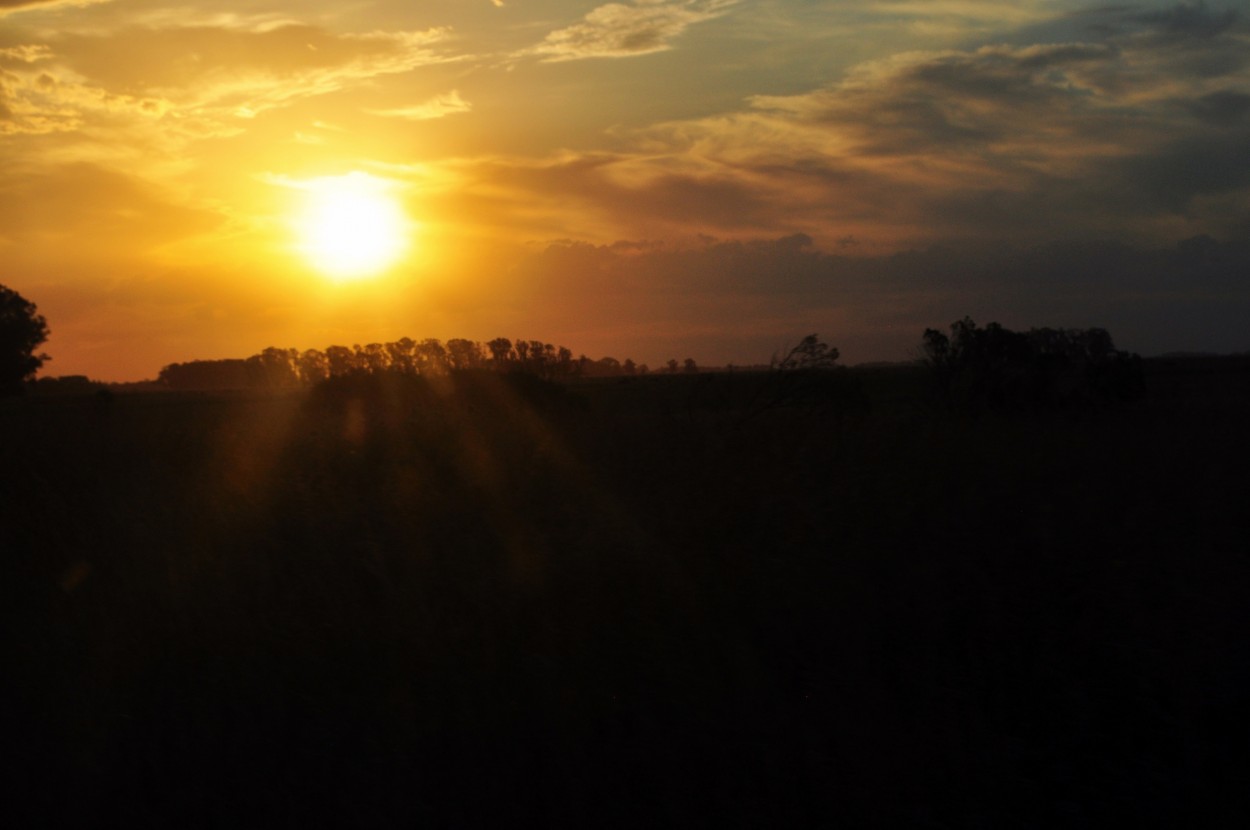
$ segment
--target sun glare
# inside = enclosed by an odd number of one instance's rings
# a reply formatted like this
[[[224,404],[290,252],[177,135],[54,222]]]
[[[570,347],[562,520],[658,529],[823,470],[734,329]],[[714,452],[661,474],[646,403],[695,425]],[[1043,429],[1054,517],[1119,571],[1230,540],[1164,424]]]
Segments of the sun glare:
[[[335,281],[347,281],[375,276],[394,264],[408,250],[411,223],[384,180],[362,173],[353,173],[344,176],[320,178],[302,184],[307,201],[296,223],[300,250],[312,266]]]

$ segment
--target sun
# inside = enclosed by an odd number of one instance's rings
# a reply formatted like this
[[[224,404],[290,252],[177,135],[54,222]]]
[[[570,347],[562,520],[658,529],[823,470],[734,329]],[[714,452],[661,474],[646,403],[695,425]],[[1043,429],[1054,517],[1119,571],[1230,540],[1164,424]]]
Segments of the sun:
[[[387,181],[357,171],[347,175],[314,179],[300,184],[306,195],[305,205],[295,222],[299,250],[313,267],[335,281],[349,281],[378,275],[397,262],[409,247],[412,224],[391,192],[392,187]]]

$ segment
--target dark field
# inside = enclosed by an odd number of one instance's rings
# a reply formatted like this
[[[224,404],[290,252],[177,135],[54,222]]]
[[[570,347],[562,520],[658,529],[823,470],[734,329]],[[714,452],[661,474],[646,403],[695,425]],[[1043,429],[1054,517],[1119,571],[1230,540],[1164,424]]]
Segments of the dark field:
[[[30,823],[162,827],[352,823],[368,826],[495,824],[777,826],[896,824],[939,827],[1106,826],[1113,817],[1149,824],[1226,825],[1245,808],[1250,771],[1250,565],[1246,477],[1250,466],[1250,371],[1237,361],[1150,361],[1146,400],[1097,410],[973,417],[942,414],[923,403],[924,376],[902,369],[852,370],[813,392],[779,397],[764,375],[629,378],[560,386],[483,374],[440,380],[356,378],[300,396],[131,395],[6,401],[0,404],[0,594],[7,651],[2,662],[5,807]]]

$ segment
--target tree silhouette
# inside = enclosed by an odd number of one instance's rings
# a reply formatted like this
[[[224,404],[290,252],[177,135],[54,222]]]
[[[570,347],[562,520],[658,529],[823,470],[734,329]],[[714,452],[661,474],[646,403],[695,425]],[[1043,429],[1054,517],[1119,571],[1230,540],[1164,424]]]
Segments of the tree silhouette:
[[[496,338],[484,344],[460,337],[443,342],[432,337],[418,342],[405,336],[397,341],[354,346],[330,345],[323,350],[270,347],[245,359],[196,360],[164,366],[157,380],[165,387],[182,390],[287,389],[309,386],[349,375],[439,376],[451,373],[491,370],[501,373],[528,375],[550,381],[580,376],[607,377],[636,371],[646,374],[646,366],[636,367],[632,360],[622,364],[610,357],[595,362],[584,356],[575,361],[569,348],[535,340]]]
[[[833,369],[840,355],[838,349],[820,341],[818,334],[811,334],[805,337],[782,357],[774,357],[772,363],[773,368],[785,371],[796,370]]]
[[[1059,407],[1085,407],[1118,400],[1133,400],[1145,393],[1140,357],[1116,349],[1109,333],[1103,329],[1033,329],[1026,333],[1014,332],[994,322],[981,329],[967,317],[950,325],[951,336],[930,328],[923,334],[922,351],[934,378],[938,399],[960,410],[1019,410]]]
[[[36,306],[11,289],[0,284],[0,396],[21,394],[24,390],[24,385],[49,358],[42,354],[35,354],[35,350],[47,339],[48,330],[45,318],[37,313]]]
[[[812,333],[782,354],[774,354],[770,362],[767,382],[761,385],[748,409],[754,415],[780,407],[799,407],[830,414],[837,418],[867,411],[868,401],[858,377],[850,375],[847,369],[836,364],[840,354],[838,349],[822,341],[818,334]]]
[[[513,347],[510,339],[502,337],[498,337],[486,343],[492,359],[498,369],[503,367],[513,358]]]
[[[462,370],[479,368],[483,362],[479,343],[463,338],[454,338],[446,341],[446,352],[449,368],[456,370]]]

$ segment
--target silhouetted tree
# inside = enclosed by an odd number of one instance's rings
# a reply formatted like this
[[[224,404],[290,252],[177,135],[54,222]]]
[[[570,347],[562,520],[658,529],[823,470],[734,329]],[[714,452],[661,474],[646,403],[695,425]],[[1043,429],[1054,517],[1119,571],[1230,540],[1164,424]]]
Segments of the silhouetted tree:
[[[666,364],[668,374],[676,374],[679,366],[678,361],[674,358],[668,360]]]
[[[454,338],[446,342],[446,347],[449,368],[460,370],[479,368],[482,363],[481,346],[476,342],[461,338]]]
[[[781,355],[774,355],[769,365],[770,370],[767,381],[759,387],[759,391],[748,409],[754,414],[778,407],[801,407],[827,414],[839,419],[848,415],[862,414],[867,411],[868,401],[859,378],[850,374],[847,369],[836,365],[840,350],[821,341],[817,334],[811,334]]]
[[[249,360],[257,370],[257,385],[268,387],[287,387],[295,385],[298,381],[298,362],[299,354],[296,350],[269,347]]]
[[[576,366],[572,358],[572,351],[565,347],[560,347],[557,352],[556,359],[556,364],[559,375],[566,376],[574,374]]]
[[[357,369],[356,356],[352,349],[338,345],[333,345],[326,348],[325,353],[327,359],[329,375],[333,377],[345,375]]]
[[[307,384],[313,384],[324,380],[329,377],[330,371],[329,363],[326,354],[316,349],[308,349],[299,356],[297,363],[300,379]]]
[[[22,394],[25,384],[49,358],[42,354],[35,354],[35,350],[47,340],[48,332],[45,318],[37,313],[36,306],[11,289],[0,284],[0,396]]]
[[[438,339],[428,338],[418,344],[415,351],[417,369],[420,374],[438,374],[445,373],[448,367],[447,351]]]
[[[416,360],[415,355],[416,343],[407,336],[397,341],[386,344],[389,360],[389,365],[392,371],[396,371],[403,374],[412,374],[416,372]]]
[[[934,372],[939,394],[943,398],[962,407],[999,409],[1021,402],[1027,382],[1032,349],[1026,336],[1006,329],[996,322],[979,329],[971,318],[966,317],[952,324],[950,337],[932,329],[925,330],[922,347],[928,363]]]
[[[805,337],[782,357],[774,356],[772,363],[773,368],[784,371],[797,370],[832,369],[840,355],[839,350],[820,341],[817,334],[811,334]]]
[[[362,368],[372,373],[378,373],[385,372],[389,367],[389,355],[384,345],[376,342],[367,344],[362,348],[357,346],[358,356]]]
[[[697,364],[693,358],[686,358],[683,364],[682,370],[684,373],[691,374],[698,372]]]
[[[1027,409],[1060,406],[1086,406],[1107,400],[1130,400],[1145,393],[1139,356],[1115,349],[1110,335],[1105,329],[1034,329],[1026,333],[1013,332],[994,322],[981,329],[968,317],[952,324],[950,336],[930,328],[923,333],[922,348],[925,361],[932,371],[937,397],[945,403],[963,410]]]
[[[497,337],[486,344],[496,368],[501,368],[513,359],[513,347],[510,339],[502,337]]]

